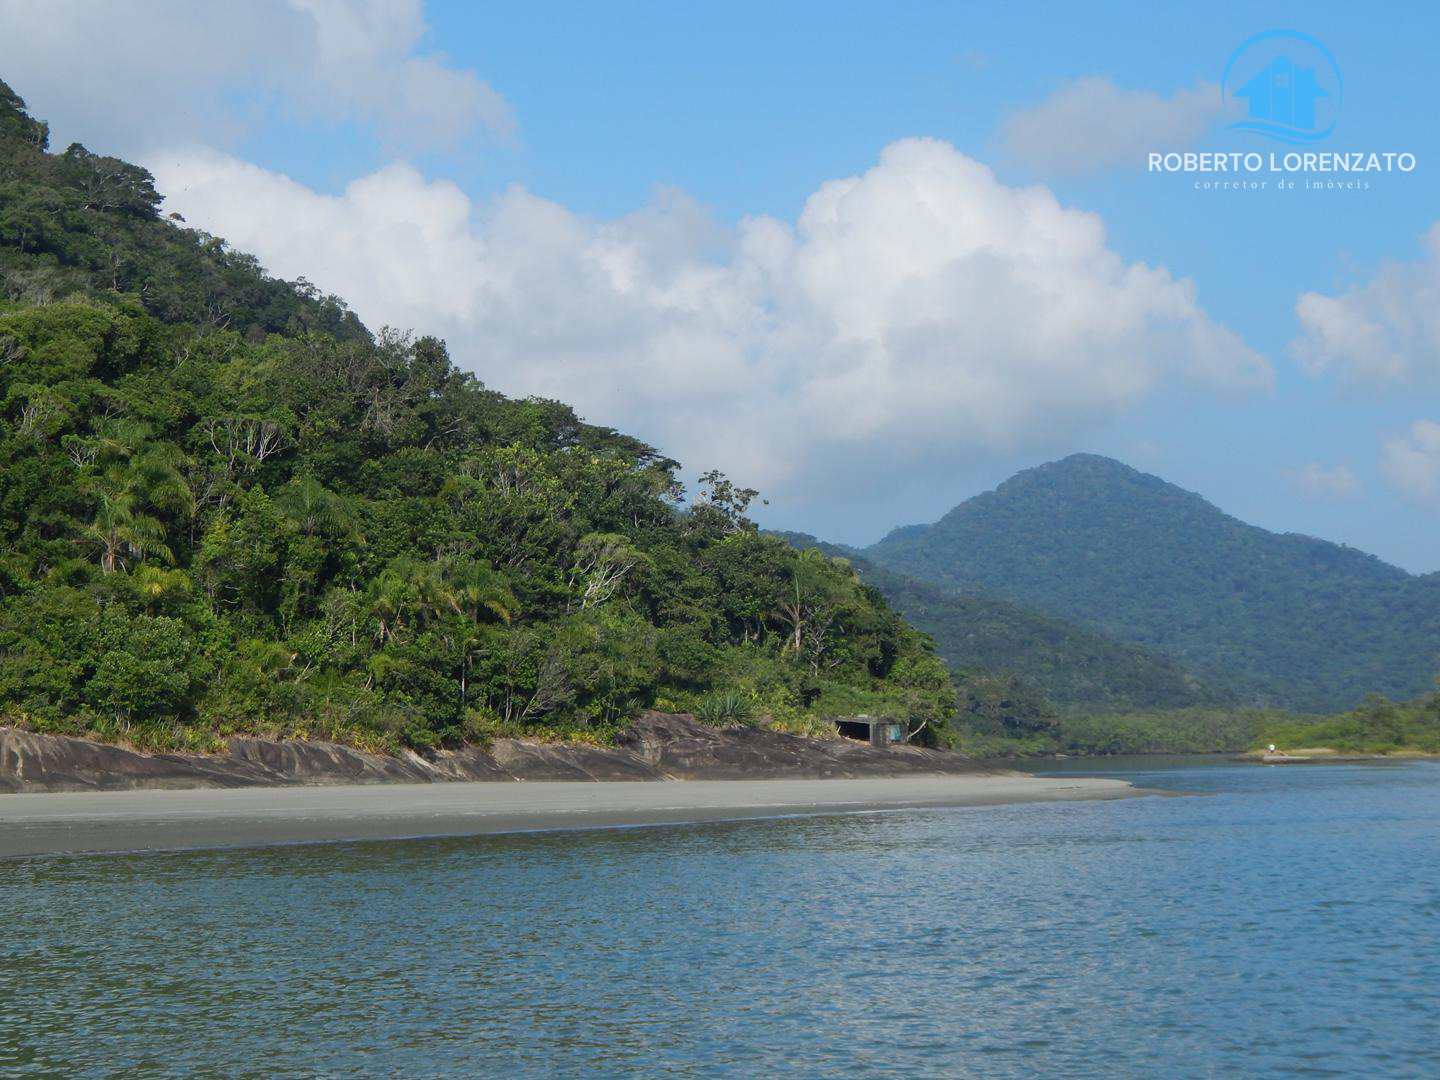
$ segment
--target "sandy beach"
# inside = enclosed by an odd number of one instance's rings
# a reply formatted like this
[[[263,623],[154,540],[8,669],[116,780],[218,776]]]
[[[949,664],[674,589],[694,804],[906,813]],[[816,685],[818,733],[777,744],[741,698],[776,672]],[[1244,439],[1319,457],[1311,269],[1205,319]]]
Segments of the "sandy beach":
[[[0,858],[53,853],[88,853],[460,835],[701,822],[809,814],[849,813],[919,807],[995,805],[1037,801],[1113,799],[1145,794],[1125,781],[1090,778],[1039,778],[1017,774],[813,780],[402,784],[276,788],[166,790],[0,795]]]

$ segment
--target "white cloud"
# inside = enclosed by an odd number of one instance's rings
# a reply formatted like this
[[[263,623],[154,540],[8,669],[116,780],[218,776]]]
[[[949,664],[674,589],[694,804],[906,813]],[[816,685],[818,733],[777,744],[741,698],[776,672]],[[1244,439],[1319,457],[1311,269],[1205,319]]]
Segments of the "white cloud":
[[[1122,89],[1106,77],[1090,76],[1068,81],[1035,106],[1009,113],[1000,130],[1001,143],[1006,155],[1043,173],[1083,173],[1119,166],[1143,167],[1148,151],[1166,151],[1187,147],[1200,138],[1225,109],[1217,85],[1202,83],[1166,98],[1152,91]]]
[[[573,402],[587,418],[634,432],[695,467],[719,466],[775,495],[796,499],[880,491],[898,475],[943,477],[975,457],[1062,446],[1069,435],[1129,408],[1173,376],[1226,392],[1265,389],[1272,379],[1268,363],[1199,308],[1192,283],[1111,252],[1098,216],[1063,207],[1047,189],[1005,187],[986,167],[939,141],[894,142],[866,174],[821,184],[794,223],[758,216],[725,230],[683,192],[663,191],[641,212],[611,221],[592,221],[516,186],[479,206],[453,185],[392,164],[330,197],[212,150],[169,153],[150,162],[173,208],[246,249],[283,277],[302,275],[346,297],[371,326],[387,323],[444,334],[456,359],[498,389]]]
[[[1427,502],[1440,500],[1440,423],[1422,419],[1414,422],[1406,433],[1393,436],[1382,443],[1381,468],[1388,481],[1407,496]]]
[[[50,121],[61,143],[78,140],[112,153],[135,155],[184,140],[228,142],[262,116],[273,106],[302,120],[326,123],[357,122],[372,126],[388,148],[404,152],[454,145],[482,127],[503,138],[513,132],[513,120],[504,99],[472,72],[447,66],[442,57],[419,52],[425,33],[421,0],[248,0],[244,3],[194,3],[187,0],[153,0],[133,5],[95,0],[0,0],[0,71],[38,116]]]
[[[391,145],[453,145],[480,124],[505,137],[513,133],[514,120],[506,101],[472,72],[446,67],[438,56],[412,55],[426,32],[419,0],[290,0],[292,6],[310,17],[314,22],[318,79],[302,84],[297,94],[311,110],[323,115],[338,102],[354,114],[377,124]]]
[[[1431,382],[1440,377],[1440,222],[1423,236],[1421,260],[1409,263],[1393,262],[1383,265],[1370,281],[1334,297],[1312,292],[1301,294],[1294,308],[1302,330],[1290,346],[1291,353],[1312,375],[1334,370],[1355,381],[1400,387]]]
[[[1286,470],[1285,475],[1296,490],[1309,497],[1335,499],[1346,498],[1357,494],[1360,488],[1360,482],[1353,470],[1345,465],[1327,466],[1320,463],[1309,463],[1298,468]]]

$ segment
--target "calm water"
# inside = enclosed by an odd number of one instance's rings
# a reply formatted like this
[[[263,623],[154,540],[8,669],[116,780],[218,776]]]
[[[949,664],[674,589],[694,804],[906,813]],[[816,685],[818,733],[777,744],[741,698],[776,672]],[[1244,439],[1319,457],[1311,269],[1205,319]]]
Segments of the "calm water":
[[[1440,765],[1266,768],[1153,761],[1109,766],[1146,784],[1210,793],[1210,797],[938,811],[575,834],[0,862],[0,1074],[131,1075],[898,1075],[1217,1075],[1291,1073],[1416,1076],[1440,1074]]]

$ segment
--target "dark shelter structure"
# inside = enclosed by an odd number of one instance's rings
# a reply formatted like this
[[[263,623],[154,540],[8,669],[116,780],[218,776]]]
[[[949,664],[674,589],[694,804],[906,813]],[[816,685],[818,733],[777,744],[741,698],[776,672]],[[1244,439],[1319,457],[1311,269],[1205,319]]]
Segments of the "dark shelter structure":
[[[866,742],[873,746],[882,747],[906,742],[905,726],[889,718],[879,718],[862,715],[835,719],[840,736]]]

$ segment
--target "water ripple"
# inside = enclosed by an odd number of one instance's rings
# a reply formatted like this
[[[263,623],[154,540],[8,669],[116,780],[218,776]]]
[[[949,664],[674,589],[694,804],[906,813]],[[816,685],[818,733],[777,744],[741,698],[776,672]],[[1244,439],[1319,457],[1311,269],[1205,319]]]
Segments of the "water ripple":
[[[1210,792],[1212,798],[1020,806],[617,831],[6,862],[0,874],[0,1074],[107,1076],[537,1075],[770,1076],[1435,1075],[1439,1071],[1440,767],[1172,770],[1146,763],[1143,783]]]

